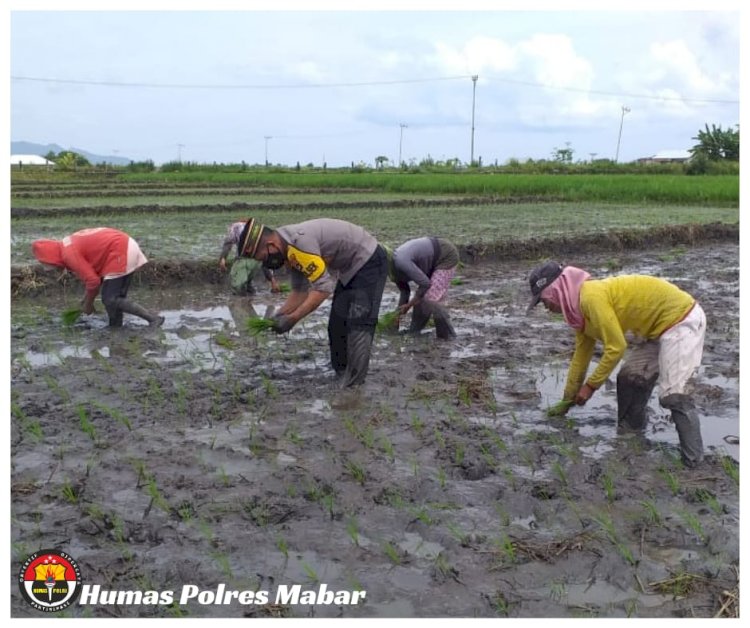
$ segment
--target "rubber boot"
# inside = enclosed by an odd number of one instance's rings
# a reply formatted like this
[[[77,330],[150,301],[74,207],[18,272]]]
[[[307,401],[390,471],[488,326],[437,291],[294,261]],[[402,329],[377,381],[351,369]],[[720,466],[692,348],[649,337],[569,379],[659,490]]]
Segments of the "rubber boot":
[[[410,334],[419,335],[428,322],[431,315],[430,309],[425,301],[422,301],[412,308],[412,315],[410,325],[408,331]]]
[[[115,304],[105,305],[105,306],[109,319],[109,327],[121,327],[123,323],[123,311]]]
[[[346,369],[347,363],[348,347],[347,340],[348,336],[346,319],[336,314],[333,309],[329,318],[328,329],[329,346],[331,362],[332,367],[336,374],[337,378],[342,376]]]
[[[658,343],[647,342],[636,346],[631,349],[617,376],[618,427],[638,431],[644,430],[648,421],[647,410],[647,405],[658,377],[659,372],[658,361],[659,347]]]
[[[679,438],[682,461],[686,466],[692,468],[698,465],[703,460],[703,445],[700,427],[700,421],[692,398],[685,394],[676,393],[660,398],[660,402],[663,407],[671,410],[672,419],[675,424]]]
[[[347,335],[347,364],[341,380],[341,388],[347,388],[357,386],[363,383],[368,371],[370,356],[370,352],[374,334],[374,329],[368,328],[352,328]]]
[[[441,305],[437,303],[430,303],[430,308],[435,324],[437,338],[441,339],[450,340],[455,338],[456,334],[450,320],[450,317],[446,309]]]
[[[164,323],[165,317],[148,311],[147,309],[136,303],[124,298],[118,298],[115,303],[119,310],[139,317],[148,321],[150,327],[159,327]]]

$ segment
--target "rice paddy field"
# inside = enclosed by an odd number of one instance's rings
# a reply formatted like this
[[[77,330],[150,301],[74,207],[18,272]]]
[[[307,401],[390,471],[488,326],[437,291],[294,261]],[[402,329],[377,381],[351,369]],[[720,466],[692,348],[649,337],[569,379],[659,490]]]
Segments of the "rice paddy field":
[[[267,617],[646,618],[739,616],[739,186],[738,177],[454,175],[219,172],[98,175],[14,172],[11,193],[11,541],[14,578],[27,555],[42,548],[60,548],[80,565],[82,581],[108,591],[174,591],[174,599],[145,605],[76,603],[58,614],[69,617]],[[463,259],[446,303],[457,330],[455,342],[437,341],[431,328],[419,336],[378,332],[366,385],[354,395],[340,395],[328,361],[327,302],[286,335],[276,336],[249,322],[283,301],[259,276],[254,297],[232,295],[216,262],[229,223],[253,216],[274,227],[322,216],[358,222],[391,247],[414,236],[437,235],[456,241]],[[585,406],[560,417],[547,415],[560,399],[574,336],[561,320],[540,310],[526,316],[528,270],[546,257],[557,257],[600,276],[641,272],[667,278],[696,296],[706,310],[708,326],[703,362],[694,382],[707,458],[695,471],[680,464],[674,424],[653,398],[646,431],[635,434],[618,431],[614,378]],[[38,274],[29,243],[100,225],[123,229],[138,241],[151,262],[136,274],[129,296],[166,317],[163,327],[151,330],[137,318],[112,331],[102,313],[63,320],[82,295],[79,282]],[[359,604],[309,602],[274,596],[281,586],[367,593]],[[220,589],[269,593],[250,604],[236,598],[225,604],[180,599],[178,592],[187,584],[198,584],[208,598]],[[39,616],[12,588],[11,616]],[[394,310],[399,293],[388,285],[380,314]]]

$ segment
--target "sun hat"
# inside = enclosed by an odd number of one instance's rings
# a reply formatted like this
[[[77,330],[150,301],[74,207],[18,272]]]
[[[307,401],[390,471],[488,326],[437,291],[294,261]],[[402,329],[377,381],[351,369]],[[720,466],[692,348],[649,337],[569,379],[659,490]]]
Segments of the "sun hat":
[[[237,253],[238,257],[254,257],[258,247],[265,226],[255,219],[251,218],[247,222],[243,228],[237,244]]]
[[[558,278],[563,271],[563,267],[560,263],[550,260],[536,267],[529,276],[529,282],[532,295],[532,299],[527,309],[527,313],[536,306],[541,299],[541,294],[544,289]]]

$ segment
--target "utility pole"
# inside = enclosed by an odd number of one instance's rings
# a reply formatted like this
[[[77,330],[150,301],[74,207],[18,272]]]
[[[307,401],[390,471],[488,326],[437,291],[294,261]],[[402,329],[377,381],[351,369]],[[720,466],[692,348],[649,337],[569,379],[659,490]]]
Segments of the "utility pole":
[[[622,113],[621,114],[621,120],[618,137],[616,153],[615,159],[615,163],[618,162],[620,146],[622,132],[624,119],[625,114],[631,111],[629,107],[623,105],[621,108]]]
[[[178,150],[178,163],[182,163],[181,153],[183,148],[186,146],[183,144],[177,144]]]
[[[268,159],[268,141],[273,138],[271,137],[273,136],[264,136],[265,144],[265,165],[267,168],[269,164]]]
[[[474,75],[471,77],[473,84],[472,109],[471,138],[471,152],[470,165],[474,165],[474,143],[475,121],[475,116],[476,84],[478,79],[478,75]]]
[[[399,156],[398,161],[399,167],[401,167],[403,162],[402,161],[402,151],[403,133],[403,129],[408,127],[405,123],[400,123],[400,131],[399,152]]]

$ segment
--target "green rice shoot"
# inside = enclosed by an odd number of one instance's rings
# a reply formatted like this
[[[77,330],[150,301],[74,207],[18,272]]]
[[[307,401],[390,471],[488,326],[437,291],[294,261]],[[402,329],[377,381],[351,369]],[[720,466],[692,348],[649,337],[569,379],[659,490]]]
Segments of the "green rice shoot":
[[[283,294],[284,293],[288,293],[291,291],[291,287],[289,283],[288,283],[283,282],[278,284],[279,292]]]
[[[399,310],[394,310],[379,317],[376,327],[376,330],[380,332],[395,331],[398,329],[399,314]]]
[[[63,324],[66,326],[72,326],[78,319],[82,313],[82,309],[78,307],[69,308],[64,310],[61,316]]]
[[[269,319],[258,317],[252,317],[247,319],[246,327],[249,333],[254,336],[266,331],[272,330],[275,324],[275,321]]]
[[[562,416],[574,403],[572,400],[563,400],[559,402],[548,407],[546,412],[548,417]]]

